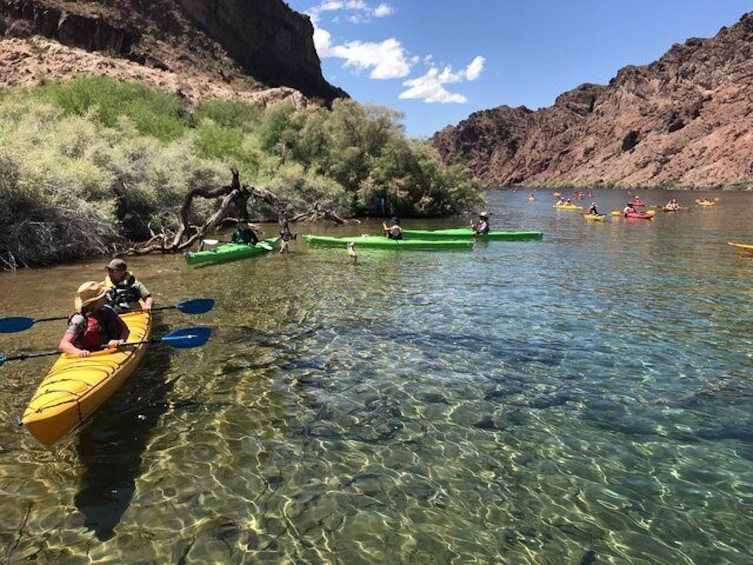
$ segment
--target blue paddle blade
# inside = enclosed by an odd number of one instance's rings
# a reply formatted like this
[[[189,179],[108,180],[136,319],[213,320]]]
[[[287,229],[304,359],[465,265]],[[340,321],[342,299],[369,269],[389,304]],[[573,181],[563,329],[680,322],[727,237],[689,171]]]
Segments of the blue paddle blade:
[[[210,298],[203,298],[199,299],[195,299],[182,302],[174,306],[180,311],[187,314],[199,314],[207,312],[212,309],[215,301]]]
[[[208,327],[190,327],[176,330],[165,335],[159,340],[170,346],[176,348],[190,348],[202,346],[207,342],[211,334],[211,329]]]
[[[26,330],[32,327],[36,321],[35,319],[26,317],[9,317],[7,318],[0,319],[0,333],[12,333]]]

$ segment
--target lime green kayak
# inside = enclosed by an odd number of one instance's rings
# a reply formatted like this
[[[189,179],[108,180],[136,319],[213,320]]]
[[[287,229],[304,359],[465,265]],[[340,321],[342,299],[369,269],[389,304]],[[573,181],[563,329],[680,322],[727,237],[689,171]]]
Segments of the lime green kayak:
[[[197,266],[234,261],[248,258],[268,252],[274,247],[281,237],[275,237],[268,239],[262,240],[256,245],[229,243],[219,246],[213,249],[206,249],[202,251],[185,253],[184,257],[189,266]]]
[[[536,231],[491,231],[487,234],[480,235],[475,233],[471,228],[454,228],[450,229],[430,230],[418,230],[402,229],[403,236],[408,240],[417,239],[431,240],[452,239],[467,239],[476,238],[480,240],[506,240],[510,241],[531,240],[540,240],[543,236],[542,232]]]
[[[390,239],[384,236],[374,236],[368,235],[345,237],[334,237],[305,234],[302,236],[310,245],[347,248],[348,243],[353,242],[356,249],[363,248],[416,250],[470,250],[473,246],[473,239],[445,239],[431,240],[409,239],[398,240]]]

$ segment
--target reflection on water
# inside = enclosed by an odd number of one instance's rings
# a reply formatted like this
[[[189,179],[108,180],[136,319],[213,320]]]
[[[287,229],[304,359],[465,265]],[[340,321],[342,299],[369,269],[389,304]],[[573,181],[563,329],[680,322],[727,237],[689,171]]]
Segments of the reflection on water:
[[[168,408],[167,400],[173,385],[173,381],[164,381],[163,376],[169,369],[170,362],[169,353],[165,347],[154,347],[140,369],[140,379],[128,382],[112,401],[110,409],[98,411],[76,436],[76,449],[79,458],[80,472],[80,490],[75,494],[74,503],[79,512],[84,516],[84,527],[94,532],[101,542],[114,536],[114,529],[129,506],[135,489],[135,480],[141,469],[141,460],[152,431]],[[155,323],[154,332],[156,336],[169,331]]]
[[[721,194],[718,205],[635,223],[611,217],[604,223],[586,222],[575,213],[553,210],[546,191],[531,203],[526,194],[489,193],[495,226],[544,231],[543,241],[486,243],[467,253],[361,251],[356,266],[342,249],[308,249],[298,240],[288,256],[274,255],[192,271],[178,258],[140,257],[131,261],[163,305],[210,295],[217,307],[198,317],[163,311],[161,332],[196,323],[212,325],[216,332],[206,347],[179,352],[155,347],[136,376],[84,428],[50,451],[37,446],[25,432],[10,425],[0,428],[0,509],[0,556],[9,563],[169,562],[272,563],[747,563],[753,538],[753,388],[750,383],[750,257],[725,245],[727,240],[753,241],[748,226],[753,203],[749,194]],[[19,297],[3,306],[3,315],[48,315],[67,311],[70,296],[54,297],[40,306],[38,294],[52,275],[65,289],[101,270],[101,262],[0,276],[1,295]],[[2,367],[0,418],[7,423],[20,412],[50,363],[36,360]],[[40,325],[26,332],[1,336],[3,352],[43,350],[59,340],[60,325]],[[625,194],[603,192],[596,197],[601,209],[622,208]],[[380,220],[328,231],[355,234],[378,230]],[[670,194],[645,192],[648,203],[666,202]],[[425,222],[426,227],[447,227],[454,222]]]

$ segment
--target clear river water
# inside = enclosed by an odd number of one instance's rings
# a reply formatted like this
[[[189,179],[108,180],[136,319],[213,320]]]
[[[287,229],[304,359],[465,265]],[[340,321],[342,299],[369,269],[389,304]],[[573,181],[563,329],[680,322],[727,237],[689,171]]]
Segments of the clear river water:
[[[531,202],[528,191],[487,193],[494,229],[543,231],[542,241],[478,243],[468,252],[360,251],[355,265],[344,250],[311,248],[298,238],[288,255],[273,254],[194,270],[179,256],[132,257],[128,264],[163,306],[202,296],[216,299],[214,310],[194,317],[170,309],[158,313],[155,336],[188,325],[210,325],[214,335],[201,349],[176,350],[155,344],[133,377],[86,424],[50,449],[41,446],[16,422],[54,357],[4,363],[0,374],[0,563],[87,564],[91,563],[576,564],[749,564],[753,545],[753,393],[751,315],[753,256],[727,245],[727,241],[753,242],[753,193],[711,193],[716,205],[703,208],[693,202],[701,193],[640,191],[650,206],[677,197],[690,211],[657,213],[653,221],[608,217],[606,222],[587,222],[576,212],[554,210],[552,191],[537,190]],[[105,257],[76,264],[0,274],[0,317],[66,315],[79,283],[104,276]],[[55,349],[66,322],[44,322],[22,333],[0,335],[0,355]],[[379,232],[381,217],[350,226],[298,225],[296,231],[336,235]],[[625,192],[599,191],[594,198],[603,212],[625,206]],[[432,228],[463,226],[469,218],[404,222],[403,227]]]

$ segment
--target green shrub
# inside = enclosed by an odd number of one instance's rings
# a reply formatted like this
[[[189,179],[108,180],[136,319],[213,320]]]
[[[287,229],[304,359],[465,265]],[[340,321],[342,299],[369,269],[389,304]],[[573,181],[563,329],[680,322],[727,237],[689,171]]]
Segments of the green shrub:
[[[279,195],[291,214],[307,211],[312,207],[331,208],[341,216],[382,215],[387,211],[409,217],[450,215],[475,207],[484,200],[482,190],[463,166],[444,167],[436,151],[421,141],[406,139],[397,112],[377,106],[363,106],[351,100],[335,101],[332,109],[298,110],[287,101],[265,109],[240,101],[210,101],[200,104],[193,115],[181,106],[181,99],[149,88],[104,77],[78,77],[68,82],[48,82],[32,90],[10,89],[0,91],[0,221],[5,228],[0,233],[0,267],[42,264],[103,252],[127,240],[147,240],[153,233],[177,227],[179,211],[188,192],[198,188],[209,190],[229,184],[231,167],[240,170],[242,184],[264,187]],[[195,198],[189,221],[198,225],[217,209],[218,201]],[[273,219],[278,211],[269,205],[250,200],[249,205],[253,216]]]

